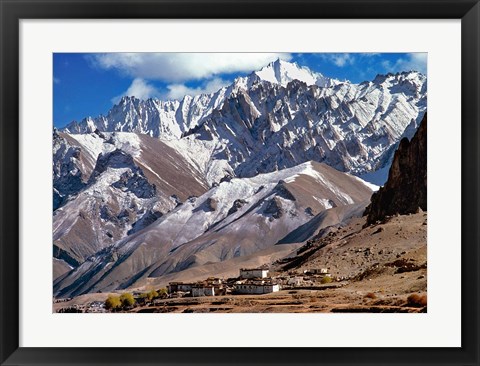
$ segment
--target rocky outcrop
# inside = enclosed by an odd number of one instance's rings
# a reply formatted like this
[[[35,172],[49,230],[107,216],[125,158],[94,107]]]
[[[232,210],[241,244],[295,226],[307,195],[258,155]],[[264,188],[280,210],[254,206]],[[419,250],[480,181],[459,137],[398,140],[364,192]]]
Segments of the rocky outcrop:
[[[114,150],[114,151],[104,154],[99,155],[95,168],[89,180],[89,184],[94,184],[99,177],[109,168],[118,169],[126,168],[129,169],[121,175],[118,181],[111,183],[112,186],[125,192],[130,192],[134,194],[139,198],[146,199],[156,197],[156,186],[148,181],[143,172],[136,164],[132,156],[129,154],[119,149]]]
[[[73,197],[85,187],[86,176],[81,159],[81,148],[74,146],[72,146],[63,138],[55,130],[53,134],[53,209],[54,211],[63,205],[69,198]]]
[[[270,215],[274,218],[277,219],[283,216],[284,211],[281,200],[277,197],[273,197],[270,201],[268,201],[267,205],[264,211],[265,214]]]
[[[229,210],[227,214],[228,215],[234,214],[236,212],[240,209],[246,204],[248,203],[246,200],[242,199],[238,199],[234,201],[232,206]]]
[[[133,172],[129,171],[123,173],[118,181],[113,183],[112,186],[121,190],[130,192],[134,194],[139,198],[147,199],[148,198],[152,198],[156,196],[156,187],[154,184],[150,184],[140,169]]]
[[[149,210],[137,221],[132,225],[132,229],[128,231],[128,235],[131,235],[139,231],[148,226],[154,222],[158,219],[163,216],[162,212]]]
[[[295,201],[296,199],[294,195],[290,192],[286,186],[286,182],[282,180],[281,180],[274,189],[274,191],[276,194],[276,195],[280,197],[288,200]]]
[[[207,199],[205,203],[206,203],[206,205],[207,211],[211,211],[209,212],[216,211],[217,209],[218,203],[215,199],[210,197],[210,198]]]
[[[137,168],[132,156],[129,154],[119,149],[113,151],[108,153],[102,153],[99,155],[93,172],[89,179],[89,185],[96,181],[96,179],[110,167],[114,169],[129,168],[133,170]]]
[[[397,214],[407,214],[417,212],[419,208],[425,211],[427,210],[427,115],[425,115],[416,133],[410,142],[407,138],[402,139],[396,152],[395,153],[386,184],[377,192],[372,196],[370,205],[366,209],[364,215],[367,215],[367,226],[386,219],[385,217]]]

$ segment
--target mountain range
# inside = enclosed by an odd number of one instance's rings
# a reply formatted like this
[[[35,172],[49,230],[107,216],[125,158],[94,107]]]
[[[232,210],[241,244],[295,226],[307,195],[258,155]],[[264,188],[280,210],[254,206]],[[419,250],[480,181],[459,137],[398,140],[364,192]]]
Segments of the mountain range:
[[[359,84],[329,78],[293,63],[278,60],[245,77],[239,77],[230,85],[212,93],[170,101],[124,97],[106,115],[71,123],[53,134],[53,209],[54,294],[59,297],[127,288],[148,280],[235,259],[237,264],[261,251],[284,251],[285,244],[304,241],[324,228],[361,215],[373,192],[384,183],[399,141],[413,136],[426,111],[427,103],[427,78],[414,71],[383,75]]]

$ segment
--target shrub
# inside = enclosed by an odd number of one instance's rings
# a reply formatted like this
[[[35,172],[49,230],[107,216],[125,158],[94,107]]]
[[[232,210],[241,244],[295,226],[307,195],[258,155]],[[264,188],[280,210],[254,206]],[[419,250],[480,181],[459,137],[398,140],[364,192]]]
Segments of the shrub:
[[[122,306],[125,307],[130,307],[134,305],[135,304],[135,300],[132,294],[130,293],[125,293],[120,296],[120,301]]]
[[[427,295],[425,294],[419,295],[421,294],[412,294],[407,298],[407,302],[409,306],[419,307],[423,307],[427,306]]]
[[[374,293],[370,292],[366,294],[365,297],[366,298],[372,299],[376,299],[377,297]]]
[[[162,297],[168,295],[168,292],[166,288],[162,288],[157,291],[160,297],[161,295]]]
[[[168,290],[165,288],[161,288],[157,290],[156,289],[157,294],[156,298],[164,299],[168,297]]]
[[[148,300],[150,301],[158,297],[159,296],[158,292],[154,291],[156,290],[152,290],[148,292],[147,295],[146,294]]]
[[[108,310],[115,310],[121,307],[122,303],[119,296],[109,295],[106,301],[105,302],[105,308]]]
[[[330,283],[332,282],[332,278],[330,276],[326,276],[321,279],[321,284],[325,284]]]

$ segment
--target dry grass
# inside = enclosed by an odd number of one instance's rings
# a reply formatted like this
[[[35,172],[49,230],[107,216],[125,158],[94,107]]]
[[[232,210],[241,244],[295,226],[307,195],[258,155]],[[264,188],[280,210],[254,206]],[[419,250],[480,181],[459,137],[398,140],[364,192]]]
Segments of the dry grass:
[[[326,276],[321,279],[321,284],[325,284],[330,283],[332,282],[332,278],[330,276]]]
[[[411,294],[407,299],[407,303],[409,306],[418,307],[423,307],[427,306],[427,295],[425,294]]]

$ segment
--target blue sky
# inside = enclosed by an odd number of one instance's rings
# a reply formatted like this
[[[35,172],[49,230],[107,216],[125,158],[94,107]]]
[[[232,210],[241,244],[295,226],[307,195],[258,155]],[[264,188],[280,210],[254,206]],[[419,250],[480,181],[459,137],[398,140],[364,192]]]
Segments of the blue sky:
[[[54,111],[53,120],[55,127],[62,127],[74,120],[78,121],[88,116],[95,117],[108,111],[124,95],[133,95],[142,99],[153,97],[163,99],[180,99],[186,94],[194,95],[206,92],[213,92],[230,83],[237,77],[246,75],[255,70],[259,69],[278,58],[305,66],[328,77],[350,80],[355,83],[373,79],[377,74],[414,70],[426,73],[427,53],[421,53],[233,53],[226,54],[210,53],[108,53],[104,54],[64,53],[54,53],[53,58],[53,89]]]

